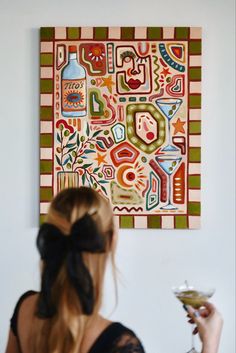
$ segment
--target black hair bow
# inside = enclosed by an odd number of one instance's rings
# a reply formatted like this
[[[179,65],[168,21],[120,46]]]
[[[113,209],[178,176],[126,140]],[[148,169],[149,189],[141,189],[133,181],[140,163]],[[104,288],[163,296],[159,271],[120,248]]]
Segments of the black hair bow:
[[[72,225],[70,235],[63,234],[56,226],[45,222],[40,228],[37,239],[37,247],[44,263],[41,284],[41,290],[39,296],[37,315],[42,318],[49,318],[55,315],[56,311],[55,303],[52,302],[51,293],[53,285],[63,263],[65,262],[69,279],[77,292],[82,308],[84,314],[88,315],[92,314],[94,306],[94,295],[92,278],[88,270],[83,261],[82,252],[100,253],[105,251],[105,240],[99,232],[95,223],[90,215],[87,214]]]

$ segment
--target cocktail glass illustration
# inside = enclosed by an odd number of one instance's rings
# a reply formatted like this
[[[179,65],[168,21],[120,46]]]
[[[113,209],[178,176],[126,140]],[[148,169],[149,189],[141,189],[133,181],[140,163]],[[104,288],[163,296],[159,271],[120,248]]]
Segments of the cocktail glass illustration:
[[[178,148],[171,144],[171,136],[170,125],[170,121],[175,115],[179,109],[183,101],[181,100],[183,99],[164,98],[160,98],[155,101],[157,105],[162,112],[164,114],[168,121],[168,145],[163,148],[162,151],[178,151]]]
[[[173,287],[172,290],[176,297],[177,298],[185,305],[191,305],[193,308],[198,309],[204,306],[205,302],[214,294],[215,290],[214,288],[202,287],[203,286],[198,287],[190,286],[186,280],[184,284],[177,287]],[[191,343],[192,347],[191,348],[187,353],[198,353],[195,347],[194,340],[194,336],[192,333],[191,338]]]
[[[181,163],[182,158],[181,156],[167,155],[161,155],[156,157],[156,160],[159,165],[168,176],[169,189],[168,196],[168,204],[162,207],[161,208],[161,209],[168,210],[176,210],[177,208],[171,202],[171,176],[175,170],[179,167],[180,161]]]

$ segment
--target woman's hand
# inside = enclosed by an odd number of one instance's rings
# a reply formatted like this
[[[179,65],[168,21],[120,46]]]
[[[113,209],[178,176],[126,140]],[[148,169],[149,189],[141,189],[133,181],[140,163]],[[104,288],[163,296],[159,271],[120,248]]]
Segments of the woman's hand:
[[[189,323],[195,323],[197,327],[195,329],[193,333],[197,333],[198,332],[203,345],[202,353],[217,353],[219,345],[222,328],[223,324],[223,320],[221,316],[212,303],[206,302],[203,309],[196,310],[190,306],[186,306],[190,319]]]

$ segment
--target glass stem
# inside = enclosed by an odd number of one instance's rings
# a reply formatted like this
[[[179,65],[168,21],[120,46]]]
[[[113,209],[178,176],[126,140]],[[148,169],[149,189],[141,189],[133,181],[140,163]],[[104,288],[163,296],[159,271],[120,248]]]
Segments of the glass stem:
[[[168,174],[169,180],[169,203],[167,204],[171,204],[171,176],[172,175]]]
[[[168,140],[169,140],[168,144],[171,145],[171,138],[170,125],[170,121],[168,118]]]
[[[194,336],[192,332],[191,337],[191,341],[192,349],[196,349],[195,348]]]

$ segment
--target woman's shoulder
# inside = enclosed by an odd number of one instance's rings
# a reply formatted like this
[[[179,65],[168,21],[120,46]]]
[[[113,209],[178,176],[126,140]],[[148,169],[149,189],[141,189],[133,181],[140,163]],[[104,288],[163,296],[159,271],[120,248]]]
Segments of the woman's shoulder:
[[[119,353],[127,353],[125,352],[133,353],[131,352],[139,353],[143,353],[145,352],[142,344],[140,340],[134,331],[130,328],[126,326],[119,322],[113,322],[105,329],[97,340],[89,353],[98,353],[106,351],[106,352]]]
[[[126,326],[121,323],[117,323],[117,328],[114,329],[117,330],[117,336],[113,344],[114,353],[117,352],[121,353],[131,352],[140,353],[144,353],[144,349],[141,341],[138,336],[134,330]]]
[[[28,301],[27,298],[31,298],[36,295],[38,294],[38,292],[33,290],[29,290],[25,292],[19,297],[14,309],[13,314],[10,321],[10,326],[15,336],[18,336],[17,327],[18,318],[20,309],[25,302]]]

